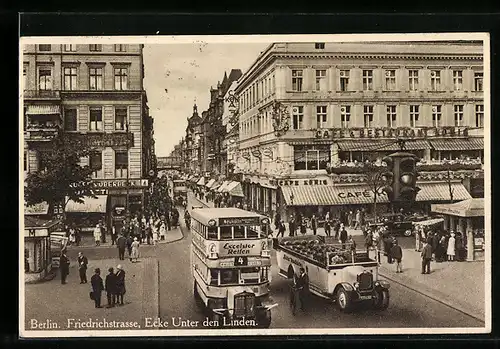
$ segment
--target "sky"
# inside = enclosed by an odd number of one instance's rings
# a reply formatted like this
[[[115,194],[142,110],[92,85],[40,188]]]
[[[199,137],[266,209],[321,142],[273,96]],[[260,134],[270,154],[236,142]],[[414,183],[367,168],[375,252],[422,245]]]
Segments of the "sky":
[[[175,146],[185,135],[185,129],[187,125],[187,118],[192,115],[194,101],[198,106],[198,114],[208,108],[210,99],[210,87],[217,87],[217,82],[222,81],[225,71],[229,75],[231,69],[241,69],[244,74],[258,56],[270,43],[173,43],[171,44],[146,44],[143,51],[145,71],[144,85],[147,95],[150,114],[154,119],[155,152],[157,156],[168,156]]]

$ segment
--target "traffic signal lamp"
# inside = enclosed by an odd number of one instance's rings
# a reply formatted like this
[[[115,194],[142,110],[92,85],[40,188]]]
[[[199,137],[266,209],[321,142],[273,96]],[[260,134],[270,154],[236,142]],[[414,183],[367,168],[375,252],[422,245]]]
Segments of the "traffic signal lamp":
[[[416,166],[416,161],[417,157],[414,154],[401,152],[397,152],[386,157],[382,160],[387,163],[388,170],[392,175],[387,187],[383,189],[387,194],[390,202],[394,202],[407,203],[415,201],[417,193],[420,189],[416,186],[417,175]]]

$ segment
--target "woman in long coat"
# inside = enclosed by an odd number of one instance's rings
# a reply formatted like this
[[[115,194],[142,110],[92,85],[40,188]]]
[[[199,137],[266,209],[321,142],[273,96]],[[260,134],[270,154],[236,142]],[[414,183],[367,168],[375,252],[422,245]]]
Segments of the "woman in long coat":
[[[133,242],[131,246],[132,248],[132,252],[130,258],[131,261],[136,262],[139,256],[139,245],[140,245],[138,241],[137,237],[135,237]]]
[[[455,234],[453,233],[451,233],[451,235],[449,239],[448,240],[447,253],[448,257],[448,261],[454,261],[455,255]]]

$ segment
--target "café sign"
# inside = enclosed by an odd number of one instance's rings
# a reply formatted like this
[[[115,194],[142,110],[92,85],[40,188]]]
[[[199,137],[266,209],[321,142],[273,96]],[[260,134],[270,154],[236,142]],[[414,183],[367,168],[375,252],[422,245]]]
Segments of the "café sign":
[[[438,137],[468,137],[468,127],[422,127],[416,128],[404,127],[392,128],[386,127],[364,128],[351,128],[347,129],[341,128],[332,128],[332,135],[334,139],[342,138],[351,139],[376,138],[404,138],[413,139],[422,138],[422,139]]]
[[[291,186],[312,185],[328,185],[328,181],[325,179],[308,179],[304,180],[280,180],[276,183],[280,186]]]
[[[108,180],[93,180],[94,187],[98,189],[114,189],[112,188],[120,189],[127,188],[127,186],[130,188],[148,188],[148,179],[130,179],[127,181],[126,179],[110,179]],[[128,181],[128,185],[127,184]]]

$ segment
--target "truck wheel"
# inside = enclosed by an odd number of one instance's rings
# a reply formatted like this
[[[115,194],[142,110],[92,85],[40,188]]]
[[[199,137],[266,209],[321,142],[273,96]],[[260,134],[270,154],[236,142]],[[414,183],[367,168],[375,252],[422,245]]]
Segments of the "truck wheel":
[[[404,236],[407,237],[411,237],[413,234],[411,230],[407,230],[404,232]]]
[[[378,288],[374,290],[373,299],[373,304],[376,310],[384,310],[388,308],[390,296],[389,295],[389,291],[386,289],[380,288]]]
[[[193,294],[196,306],[201,309],[204,305],[198,290],[196,281],[195,280],[193,290]]]
[[[344,312],[348,312],[351,310],[352,304],[350,295],[343,287],[339,287],[336,294],[336,298],[337,304],[340,310]]]

